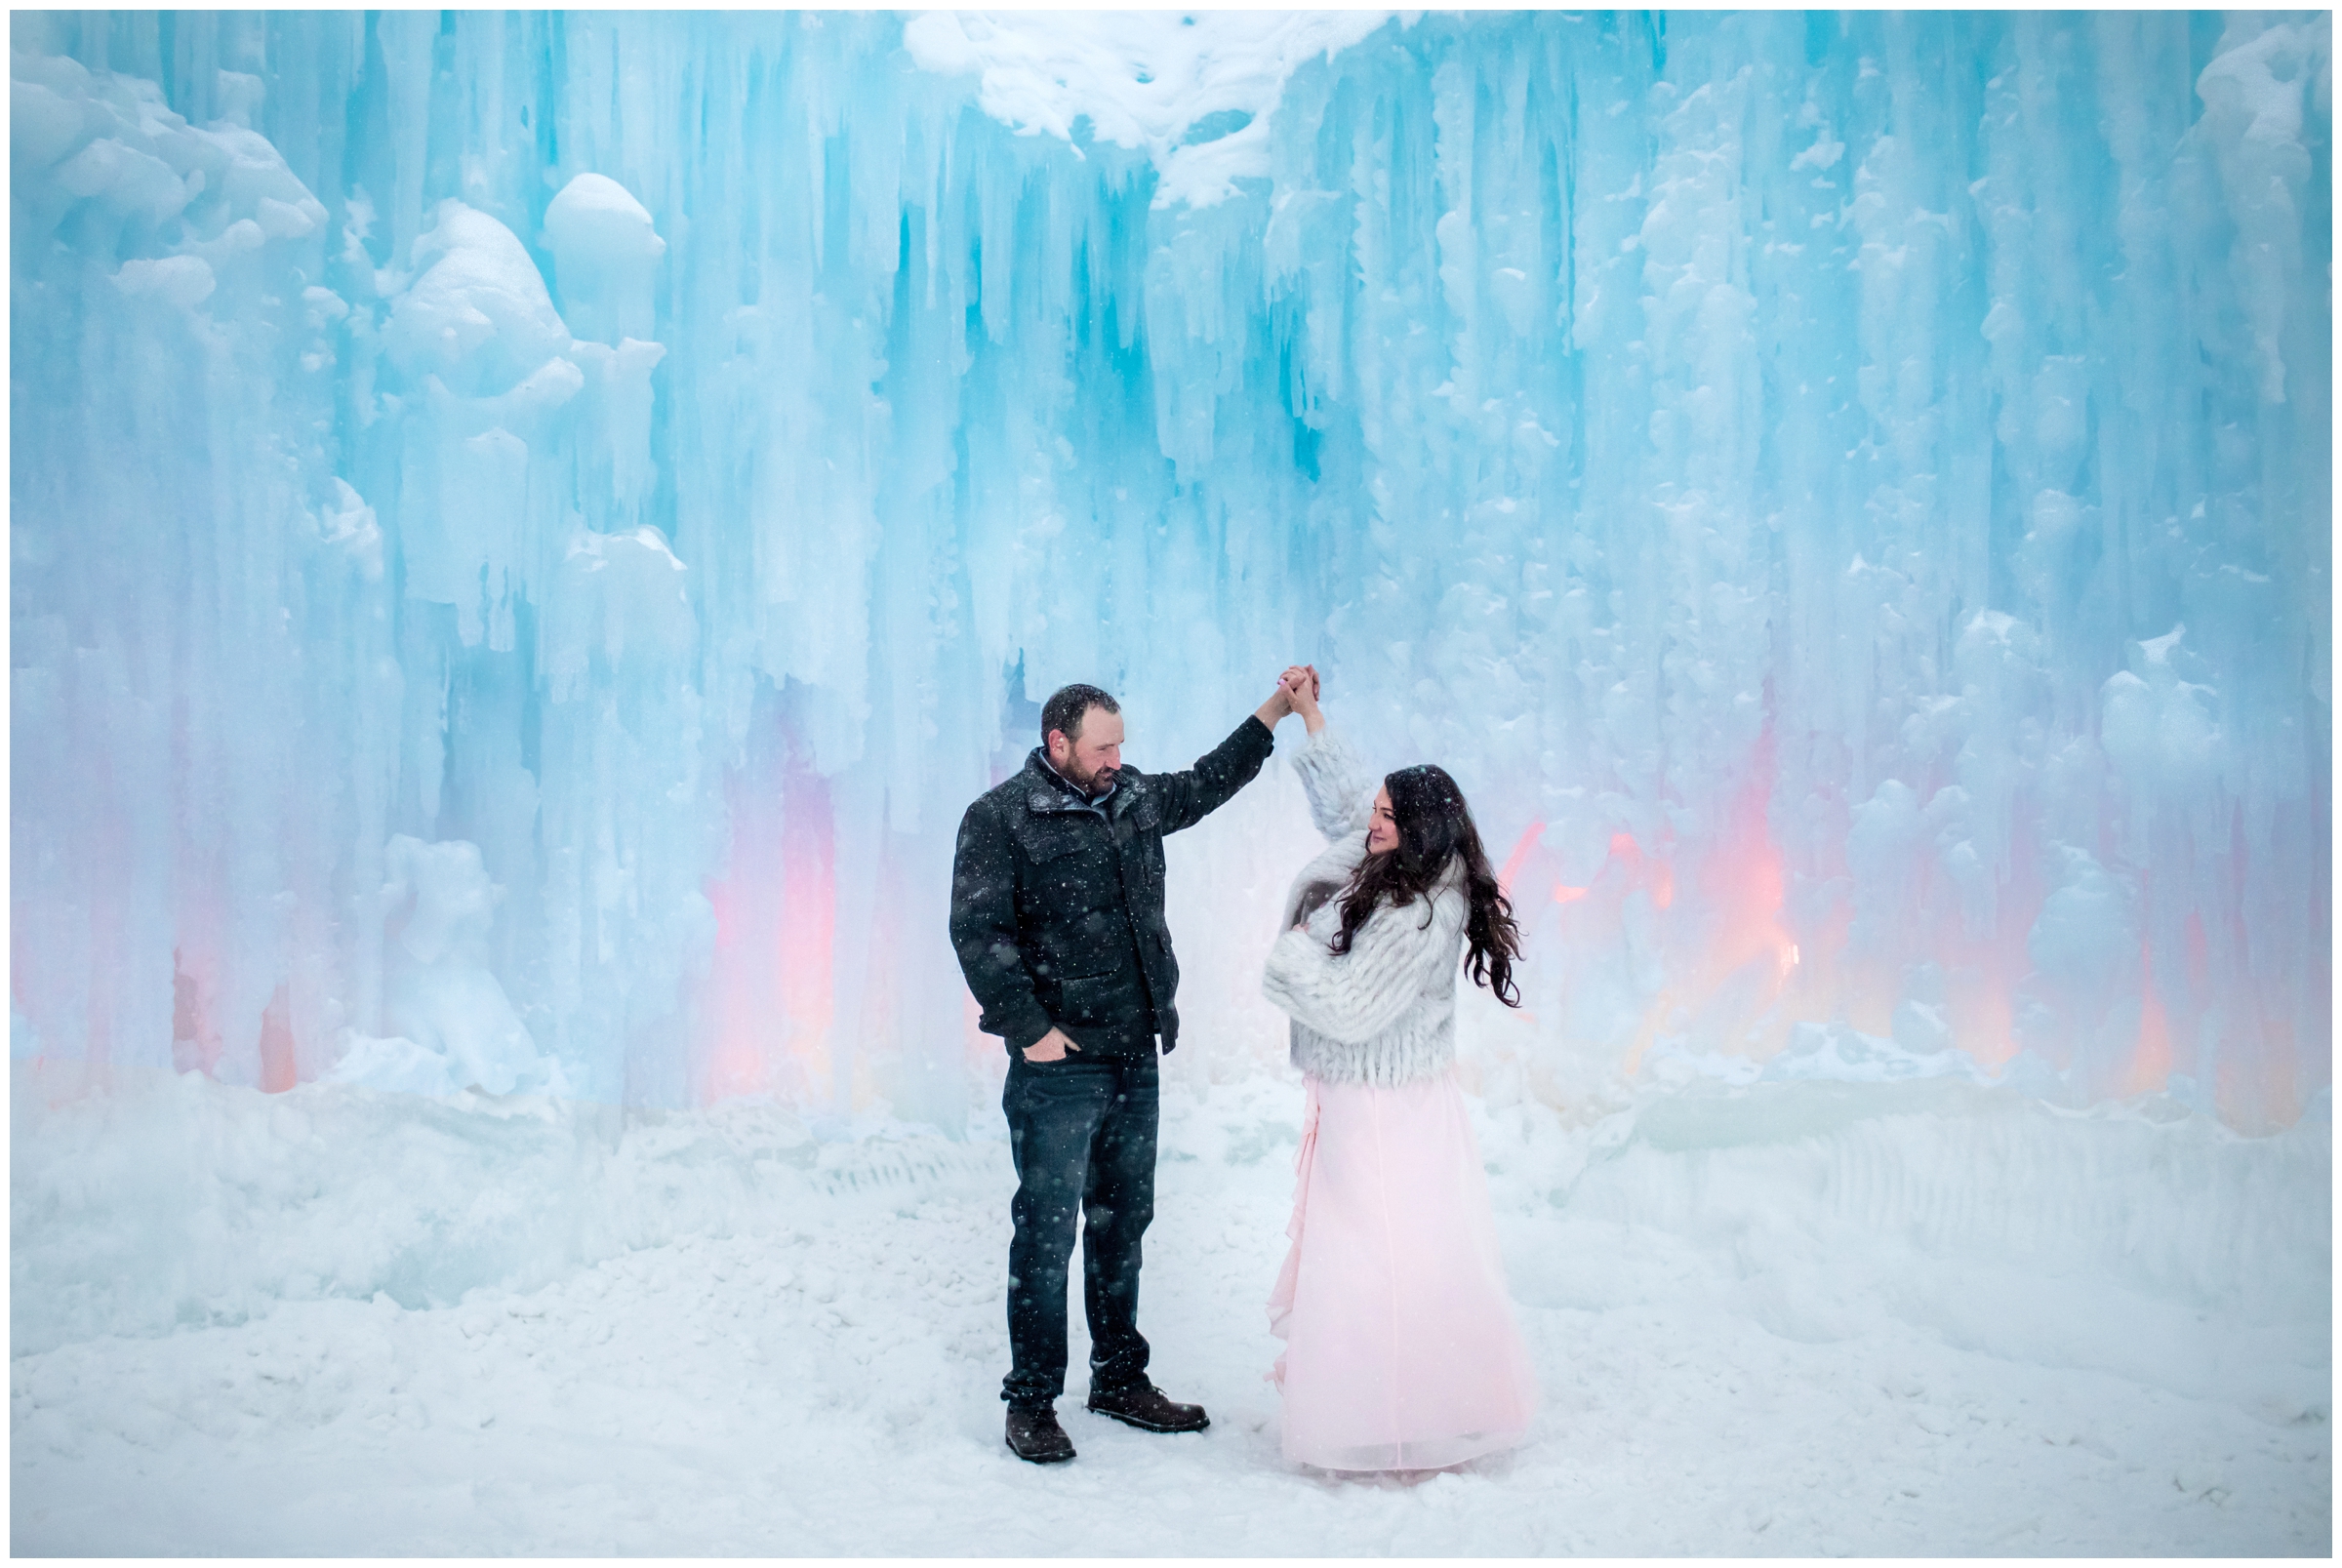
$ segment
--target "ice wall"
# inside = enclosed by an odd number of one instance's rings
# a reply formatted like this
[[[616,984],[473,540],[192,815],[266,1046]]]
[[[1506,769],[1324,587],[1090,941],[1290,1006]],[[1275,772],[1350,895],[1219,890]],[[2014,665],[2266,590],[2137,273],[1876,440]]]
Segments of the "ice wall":
[[[314,1077],[470,997],[513,1077],[648,1105],[755,1092],[956,1123],[984,1056],[942,933],[956,813],[1029,745],[1038,698],[1076,677],[1124,694],[1142,765],[1179,766],[1221,735],[1292,658],[1321,664],[1335,717],[1386,765],[1435,758],[1464,782],[1531,926],[1530,1018],[1500,1031],[1512,1072],[1562,1098],[1660,1060],[1955,1049],[2078,1101],[2169,1086],[2249,1128],[2288,1122],[2327,1081],[2330,1044],[2330,21],[2322,15],[2058,14],[1084,18],[288,12],[12,17],[13,1030],[16,1053],[193,1067],[272,1088]],[[1214,962],[1189,965],[1199,1057],[1272,1051],[1241,945],[1307,828],[1274,780],[1180,853],[1227,874],[1178,887]],[[461,987],[416,967],[420,866],[477,848]]]

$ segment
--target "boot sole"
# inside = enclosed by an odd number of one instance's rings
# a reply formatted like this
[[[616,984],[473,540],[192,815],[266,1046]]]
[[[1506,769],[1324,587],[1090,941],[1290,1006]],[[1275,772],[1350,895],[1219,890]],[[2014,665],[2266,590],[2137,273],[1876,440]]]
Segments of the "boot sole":
[[[1110,1418],[1139,1429],[1161,1434],[1174,1434],[1204,1430],[1210,1426],[1208,1417],[1193,1426],[1170,1426],[1151,1423],[1137,1417],[1093,1404],[1084,1406],[1090,1412]]]
[[[1043,1454],[1030,1454],[1020,1451],[1012,1444],[1004,1444],[1012,1454],[1022,1461],[1038,1465],[1047,1465],[1070,1462],[1078,1456],[1070,1447],[1063,1453]]]

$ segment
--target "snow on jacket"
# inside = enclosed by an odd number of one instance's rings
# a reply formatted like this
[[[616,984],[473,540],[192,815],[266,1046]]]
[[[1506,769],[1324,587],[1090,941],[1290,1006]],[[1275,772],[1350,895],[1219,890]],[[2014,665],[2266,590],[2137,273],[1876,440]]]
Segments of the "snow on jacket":
[[[1330,726],[1320,730],[1294,758],[1317,826],[1334,842],[1296,877],[1286,901],[1281,932],[1271,952],[1262,987],[1269,999],[1291,1017],[1291,1057],[1298,1069],[1322,1081],[1393,1086],[1434,1075],[1453,1065],[1456,985],[1469,911],[1461,856],[1453,858],[1434,882],[1429,898],[1398,906],[1385,902],[1354,934],[1350,952],[1336,956],[1328,945],[1340,926],[1340,893],[1364,859],[1378,783]]]

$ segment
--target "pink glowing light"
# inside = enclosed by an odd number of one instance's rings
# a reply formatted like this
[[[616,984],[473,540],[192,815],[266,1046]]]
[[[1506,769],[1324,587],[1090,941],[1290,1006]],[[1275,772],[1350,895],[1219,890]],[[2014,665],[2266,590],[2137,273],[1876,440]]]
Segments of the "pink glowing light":
[[[1546,824],[1541,821],[1534,821],[1522,834],[1498,871],[1499,888],[1510,898],[1516,877],[1527,857],[1542,837]]]
[[[831,1088],[828,1045],[834,1013],[832,985],[836,896],[832,817],[828,781],[794,756],[784,791],[787,808],[780,838],[786,894],[780,919],[778,962],[783,1021],[781,1050],[825,1098]]]
[[[712,1041],[697,1074],[696,1092],[703,1104],[754,1093],[828,1098],[831,1092],[830,1038],[835,1013],[833,958],[836,915],[833,817],[828,786],[795,746],[790,746],[777,791],[742,773],[728,780],[727,793],[733,830],[733,859],[723,877],[705,886],[716,920],[716,943],[706,992],[713,1018]]]

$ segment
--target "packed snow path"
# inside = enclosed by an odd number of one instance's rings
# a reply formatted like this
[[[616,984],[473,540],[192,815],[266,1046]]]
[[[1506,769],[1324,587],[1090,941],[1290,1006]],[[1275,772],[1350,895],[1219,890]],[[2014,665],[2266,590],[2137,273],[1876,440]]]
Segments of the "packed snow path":
[[[1281,1463],[1263,1302],[1283,1251],[1299,1085],[1272,1080],[1171,1090],[1143,1318],[1164,1387],[1212,1410],[1207,1433],[1152,1437],[1083,1413],[1082,1344],[1061,1411],[1080,1459],[1046,1470],[1017,1463],[1000,1444],[1008,1158],[1001,1143],[904,1136],[813,1144],[785,1112],[747,1106],[630,1125],[605,1143],[582,1107],[492,1112],[315,1086],[271,1099],[188,1079],[54,1105],[21,1066],[16,1089],[12,1546],[16,1553],[1339,1553],[2323,1554],[2330,1547],[2329,1127],[2251,1143],[2154,1107],[2079,1116],[1961,1084],[1809,1085],[1662,1098],[1576,1129],[1537,1106],[1476,1106],[1511,1274],[1547,1400],[1526,1449],[1448,1474],[1340,1479]],[[144,1139],[141,1161],[92,1153],[93,1121]]]

